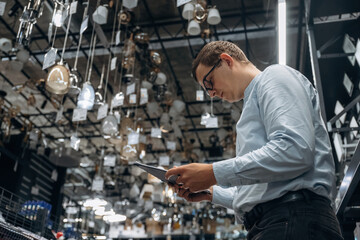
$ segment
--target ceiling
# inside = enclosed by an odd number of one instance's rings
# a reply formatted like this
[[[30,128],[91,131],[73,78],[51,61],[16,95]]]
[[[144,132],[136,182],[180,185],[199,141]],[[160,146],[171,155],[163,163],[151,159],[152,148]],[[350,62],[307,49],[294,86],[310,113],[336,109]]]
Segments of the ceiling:
[[[242,48],[252,62],[261,70],[272,64],[277,63],[277,29],[276,0],[207,0],[208,5],[215,5],[219,10],[222,20],[220,24],[209,27],[211,31],[210,37],[190,36],[186,30],[188,22],[180,16],[183,7],[176,8],[176,0],[139,0],[136,8],[132,9],[132,21],[127,25],[121,25],[121,41],[117,46],[112,40],[112,34],[116,0],[109,10],[107,24],[101,25],[101,30],[96,31],[98,38],[92,66],[91,82],[94,87],[99,85],[102,66],[108,66],[109,56],[121,59],[125,38],[129,36],[129,32],[137,26],[151,37],[147,48],[161,53],[162,63],[158,68],[167,75],[167,87],[166,100],[156,101],[154,88],[149,90],[149,102],[155,102],[159,105],[162,112],[168,112],[174,100],[182,100],[186,106],[183,112],[170,122],[181,121],[181,136],[176,136],[173,130],[163,134],[161,139],[151,137],[151,127],[160,127],[160,116],[148,109],[146,104],[141,105],[127,104],[114,110],[119,111],[123,120],[129,110],[134,116],[133,121],[140,118],[146,140],[146,156],[142,161],[156,165],[160,156],[170,156],[170,163],[179,162],[203,161],[211,162],[234,156],[233,129],[242,111],[242,101],[230,104],[217,99],[213,99],[213,113],[219,118],[219,128],[206,128],[200,124],[201,115],[210,109],[210,98],[206,97],[203,101],[196,101],[196,90],[201,90],[191,76],[191,65],[195,55],[205,43],[216,40],[227,40],[235,43]],[[106,175],[117,178],[119,174],[130,174],[131,169],[125,170],[121,156],[115,145],[104,139],[101,133],[101,120],[97,120],[97,110],[90,110],[87,115],[87,120],[75,123],[71,121],[77,99],[68,95],[57,96],[46,91],[43,83],[35,86],[25,83],[33,80],[45,79],[48,69],[42,70],[44,55],[51,47],[48,37],[48,28],[51,21],[54,4],[52,0],[45,0],[43,13],[34,26],[30,45],[25,49],[30,52],[30,57],[21,70],[12,63],[16,60],[16,48],[9,52],[0,52],[0,88],[6,92],[5,107],[19,106],[21,110],[12,129],[13,134],[20,132],[17,127],[29,122],[33,123],[33,129],[41,130],[50,148],[57,149],[63,145],[70,147],[70,138],[74,133],[81,139],[80,148],[76,156],[89,163],[89,167],[70,169],[66,186],[70,186],[67,193],[71,195],[76,187],[77,194],[73,198],[89,195],[89,184],[94,175],[100,171],[96,166],[100,165],[102,157],[108,153],[117,153],[119,168],[102,168]],[[288,44],[287,55],[288,65],[297,69],[311,76],[304,21],[304,9],[299,0],[287,1],[287,40]],[[22,9],[29,1],[17,0],[6,4],[5,14],[0,19],[1,30],[0,37],[15,41]],[[79,36],[79,32],[84,10],[83,1],[79,1],[77,11],[72,18],[69,34],[65,50],[64,59],[70,68],[74,65]],[[78,71],[84,80],[90,53],[90,45],[93,25],[89,22],[89,27],[84,33],[81,43],[78,62]],[[106,98],[109,105],[112,98],[119,90],[121,67],[109,72]],[[67,19],[62,27],[57,29],[54,47],[58,49],[58,62],[64,42],[67,23]],[[224,146],[224,153],[218,155],[209,137],[215,134],[220,138],[217,144]],[[140,74],[141,61],[135,67],[135,80],[138,87],[146,77]],[[54,122],[60,106],[63,101],[63,118],[58,122]],[[166,141],[176,141],[176,151],[166,149]],[[90,1],[89,13],[93,13],[97,5],[96,1]],[[110,191],[109,195],[121,195],[120,187]],[[22,84],[27,85],[19,94],[13,88]],[[10,17],[8,13],[15,4],[19,7]],[[34,95],[36,103],[29,106],[28,99]],[[146,179],[136,178],[140,185]],[[122,91],[126,89],[126,83],[122,82]],[[207,29],[206,24],[202,24],[201,29]],[[110,1],[100,1],[102,5]],[[106,37],[101,40],[101,32]],[[323,16],[318,11],[316,16]],[[145,51],[140,49],[138,55]],[[330,103],[329,111],[333,109]]]

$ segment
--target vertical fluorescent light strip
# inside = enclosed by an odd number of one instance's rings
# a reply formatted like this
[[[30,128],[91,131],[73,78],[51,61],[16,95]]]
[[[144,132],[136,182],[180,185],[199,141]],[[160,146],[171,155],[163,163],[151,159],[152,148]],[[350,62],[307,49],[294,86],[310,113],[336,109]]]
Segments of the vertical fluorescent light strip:
[[[286,65],[286,4],[285,0],[278,0],[278,52],[278,63],[281,64]]]

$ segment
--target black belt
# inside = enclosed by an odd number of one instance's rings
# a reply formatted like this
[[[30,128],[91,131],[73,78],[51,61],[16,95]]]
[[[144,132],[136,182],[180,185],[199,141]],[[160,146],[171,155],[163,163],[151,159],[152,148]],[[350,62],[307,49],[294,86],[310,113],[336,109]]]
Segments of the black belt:
[[[304,189],[296,191],[292,191],[287,193],[281,197],[267,202],[256,205],[250,212],[245,213],[244,217],[243,218],[243,223],[246,229],[249,231],[258,219],[260,219],[263,215],[265,213],[277,206],[281,204],[297,201],[306,200],[304,201],[310,202],[310,200],[312,200],[316,199],[324,201],[328,204],[330,205],[330,200],[327,198],[319,195],[309,190]]]

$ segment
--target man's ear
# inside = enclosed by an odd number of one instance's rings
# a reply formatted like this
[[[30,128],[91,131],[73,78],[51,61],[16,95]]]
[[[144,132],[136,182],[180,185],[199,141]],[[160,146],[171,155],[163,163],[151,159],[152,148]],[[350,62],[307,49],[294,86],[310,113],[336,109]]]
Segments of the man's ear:
[[[225,53],[221,53],[220,56],[220,57],[223,61],[227,63],[228,66],[231,67],[233,66],[234,60],[229,54]]]

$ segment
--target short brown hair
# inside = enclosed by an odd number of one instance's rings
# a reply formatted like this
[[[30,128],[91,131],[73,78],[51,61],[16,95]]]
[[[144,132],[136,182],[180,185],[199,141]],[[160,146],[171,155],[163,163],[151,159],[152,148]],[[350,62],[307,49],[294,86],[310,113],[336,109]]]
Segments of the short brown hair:
[[[235,59],[239,61],[249,63],[249,61],[244,53],[236,44],[226,41],[212,41],[214,42],[207,43],[201,50],[195,59],[192,64],[192,74],[195,80],[197,81],[196,75],[196,71],[198,66],[200,63],[206,66],[212,66],[218,61],[220,54],[225,53],[229,54],[230,55]]]

